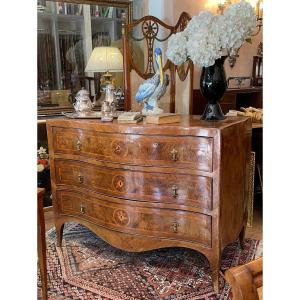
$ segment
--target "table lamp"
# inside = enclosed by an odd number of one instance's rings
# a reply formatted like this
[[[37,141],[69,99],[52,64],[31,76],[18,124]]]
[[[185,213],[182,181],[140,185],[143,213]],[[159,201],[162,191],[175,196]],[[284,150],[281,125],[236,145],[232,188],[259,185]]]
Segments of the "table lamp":
[[[112,76],[111,72],[123,72],[123,57],[119,49],[114,47],[97,47],[93,49],[93,50],[89,59],[86,67],[84,72],[105,72],[100,80],[100,85],[103,90],[105,90],[105,99],[102,104],[101,110],[103,114],[101,121],[112,121],[115,108],[115,87]]]
[[[112,84],[113,82],[112,74],[109,72],[123,72],[123,57],[119,49],[115,47],[95,47],[92,52],[85,69],[85,72],[106,72],[102,76],[101,81],[105,86],[108,84]]]

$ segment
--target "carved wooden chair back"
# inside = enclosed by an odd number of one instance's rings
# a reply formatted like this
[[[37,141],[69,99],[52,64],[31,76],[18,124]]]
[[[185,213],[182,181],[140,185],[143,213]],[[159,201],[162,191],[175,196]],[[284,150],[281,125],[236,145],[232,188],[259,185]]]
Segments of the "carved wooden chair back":
[[[123,58],[124,66],[124,83],[125,105],[125,110],[132,110],[136,111],[141,109],[135,101],[135,95],[140,84],[145,80],[153,76],[156,71],[154,63],[154,50],[157,46],[161,47],[164,53],[166,49],[166,43],[172,34],[178,32],[183,31],[191,18],[188,13],[183,12],[175,26],[171,26],[165,23],[153,16],[146,16],[132,23],[127,24],[125,14],[123,14],[122,23]],[[160,100],[159,106],[166,112],[172,112],[189,114],[192,113],[193,79],[193,73],[194,67],[192,61],[188,60],[185,64],[179,67],[175,65],[168,59],[164,59],[165,62],[163,68],[164,72],[169,75],[169,85],[166,93]],[[137,60],[136,49],[134,46],[134,42],[142,43],[142,58],[143,62],[141,67]]]

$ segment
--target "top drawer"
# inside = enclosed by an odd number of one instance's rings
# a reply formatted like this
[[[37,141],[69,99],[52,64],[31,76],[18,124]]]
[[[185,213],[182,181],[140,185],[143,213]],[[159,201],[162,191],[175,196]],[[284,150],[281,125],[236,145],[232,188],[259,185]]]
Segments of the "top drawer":
[[[75,154],[95,158],[100,160],[112,162],[146,166],[160,166],[182,168],[197,169],[210,172],[212,171],[212,159],[213,143],[212,138],[183,136],[176,137],[164,136],[151,136],[130,134],[104,133],[88,130],[53,127],[53,147],[54,153],[67,154]]]

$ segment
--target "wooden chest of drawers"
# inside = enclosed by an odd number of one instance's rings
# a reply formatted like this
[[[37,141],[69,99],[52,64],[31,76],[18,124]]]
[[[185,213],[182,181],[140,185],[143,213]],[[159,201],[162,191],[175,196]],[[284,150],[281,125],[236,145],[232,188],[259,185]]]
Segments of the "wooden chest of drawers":
[[[53,200],[58,245],[61,245],[64,222],[77,221],[88,227],[113,246],[129,251],[143,251],[166,247],[187,247],[205,254],[211,265],[214,286],[217,291],[220,261],[223,248],[239,236],[242,242],[247,218],[246,213],[250,156],[251,122],[246,118],[228,118],[224,121],[212,123],[199,120],[199,116],[183,116],[180,124],[159,125],[141,124],[135,125],[112,123],[102,123],[98,120],[81,120],[59,119],[47,121]]]

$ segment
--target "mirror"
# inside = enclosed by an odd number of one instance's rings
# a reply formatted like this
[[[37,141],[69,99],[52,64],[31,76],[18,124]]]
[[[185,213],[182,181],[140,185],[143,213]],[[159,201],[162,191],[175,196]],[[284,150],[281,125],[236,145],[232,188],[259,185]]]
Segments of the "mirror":
[[[72,101],[74,101],[74,96],[81,87],[85,87],[90,93],[91,99],[97,100],[96,107],[100,100],[102,94],[100,87],[100,73],[88,73],[84,72],[88,60],[94,48],[101,46],[110,46],[119,48],[122,53],[122,21],[121,16],[124,11],[128,17],[128,22],[132,22],[133,9],[132,5],[134,2],[126,0],[86,1],[53,1],[39,0],[37,3],[37,16],[38,20],[37,24],[38,66],[37,82],[38,98],[38,116],[59,115],[64,111],[73,111]],[[113,73],[115,80],[116,88],[123,89],[123,73]]]

